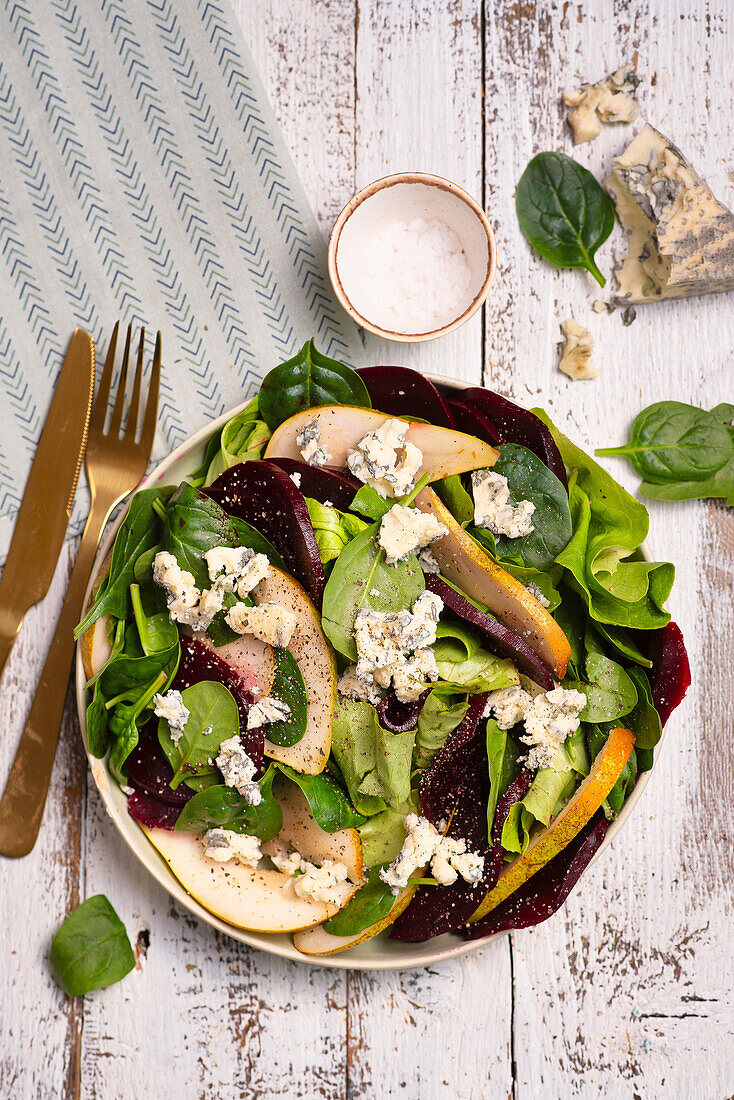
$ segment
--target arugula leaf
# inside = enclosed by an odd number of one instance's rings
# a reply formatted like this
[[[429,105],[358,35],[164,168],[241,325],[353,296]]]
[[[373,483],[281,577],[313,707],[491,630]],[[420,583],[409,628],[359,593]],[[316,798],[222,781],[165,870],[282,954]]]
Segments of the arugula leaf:
[[[265,729],[267,740],[276,746],[289,747],[298,743],[304,736],[307,724],[308,710],[307,693],[303,676],[295,658],[288,648],[278,647],[273,649],[275,664],[274,679],[270,694],[288,705],[290,709],[289,718],[270,723]]]
[[[491,839],[494,819],[498,803],[520,771],[519,759],[520,751],[515,742],[506,730],[501,730],[494,719],[488,719],[486,725],[486,736],[490,790],[487,807],[488,834]]]
[[[263,842],[273,839],[282,829],[282,810],[272,791],[273,782],[276,772],[275,766],[271,764],[259,782],[263,798],[260,804],[253,806],[233,788],[222,784],[213,785],[199,792],[186,802],[175,824],[175,830],[201,835],[211,828],[221,828],[256,836]]]
[[[418,718],[414,757],[414,767],[421,772],[428,767],[451,733],[462,721],[468,708],[468,701],[465,695],[453,695],[434,688],[427,697]]]
[[[551,568],[558,553],[567,545],[572,533],[572,525],[566,488],[538,456],[526,448],[517,444],[504,444],[499,449],[499,457],[492,470],[507,478],[512,501],[529,500],[537,506],[532,517],[533,530],[528,535],[511,539],[503,535],[495,536],[497,556],[501,559],[507,556],[520,559],[525,566],[542,570]]]
[[[614,208],[611,200],[590,172],[564,153],[541,152],[532,159],[521,176],[516,193],[516,211],[522,232],[533,248],[543,257],[559,267],[570,268],[582,267],[589,271],[602,288],[606,281],[593,260],[597,249],[609,236],[614,224]]]
[[[49,954],[49,966],[55,982],[70,996],[80,996],[97,989],[108,987],[124,978],[135,966],[135,957],[124,926],[107,898],[101,894],[89,898],[70,913],[57,932],[52,942]]]
[[[389,805],[400,813],[410,798],[410,779],[412,754],[416,730],[394,735],[381,727],[375,709],[369,703],[339,697],[334,713],[332,736],[332,754],[343,776],[351,801],[359,814],[370,816],[382,811]]]
[[[305,343],[296,356],[276,367],[267,374],[260,389],[259,402],[260,414],[272,431],[283,422],[302,410],[321,405],[344,404],[371,408],[371,401],[366,386],[359,374],[344,364],[329,358],[317,350],[312,339]]]
[[[208,762],[215,759],[222,741],[239,733],[239,714],[236,701],[228,689],[222,684],[215,681],[201,681],[183,690],[181,699],[191,714],[177,743],[173,740],[168,722],[161,717],[158,728],[158,740],[174,771],[170,786],[175,790],[183,780],[196,790],[217,782],[218,772],[214,764]]]
[[[354,662],[357,658],[356,644],[353,635],[354,624],[357,612],[363,608],[386,612],[394,612],[409,609],[425,589],[425,579],[414,554],[406,560],[390,566],[385,565],[385,553],[375,541],[379,524],[372,524],[352,539],[337,559],[325,587],[322,606],[322,628],[335,649]]]
[[[312,814],[320,828],[326,833],[333,833],[343,829],[354,828],[362,824],[366,820],[363,816],[356,813],[336,782],[324,774],[311,775],[299,773],[289,766],[283,763],[275,765],[285,776],[299,787],[307,799]]]
[[[209,550],[219,546],[233,547],[239,545],[239,539],[231,519],[217,503],[187,483],[183,481],[169,501],[163,533],[163,541],[166,550],[174,555],[181,569],[187,570],[194,576],[197,587],[206,589],[210,584],[207,566],[203,556]]]
[[[368,871],[366,884],[362,886],[343,909],[323,923],[323,929],[332,935],[346,937],[355,935],[371,927],[378,922],[387,918],[396,900],[389,886],[379,878],[380,866],[374,866]]]

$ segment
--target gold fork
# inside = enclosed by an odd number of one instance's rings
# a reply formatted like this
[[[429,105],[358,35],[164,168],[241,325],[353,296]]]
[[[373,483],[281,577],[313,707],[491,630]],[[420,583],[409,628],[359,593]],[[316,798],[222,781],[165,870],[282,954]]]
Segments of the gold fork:
[[[134,382],[124,429],[123,418],[133,326],[128,326],[123,359],[108,432],[104,430],[111,388],[119,325],[115,324],[90,421],[85,463],[91,498],[90,509],[55,632],[0,806],[0,854],[17,858],[29,853],[36,842],[43,814],[60,728],[74,648],[73,630],[81,616],[83,601],[101,535],[113,508],[136,487],[146,471],[155,435],[161,364],[161,334],[157,334],[151,376],[140,439],[136,441],[142,383],[145,330],[141,329]]]

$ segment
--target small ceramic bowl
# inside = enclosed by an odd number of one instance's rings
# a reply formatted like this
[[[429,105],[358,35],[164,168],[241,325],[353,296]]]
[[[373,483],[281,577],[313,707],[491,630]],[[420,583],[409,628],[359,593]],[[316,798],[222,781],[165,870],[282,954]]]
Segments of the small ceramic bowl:
[[[422,342],[440,337],[463,325],[480,308],[487,295],[495,271],[496,253],[494,234],[481,207],[466,191],[448,180],[425,173],[398,173],[375,181],[356,193],[338,216],[330,238],[328,254],[329,273],[336,295],[356,324],[381,337],[400,342]],[[430,323],[416,314],[400,316],[400,306],[380,302],[381,282],[368,267],[370,251],[391,226],[396,234],[398,263],[400,250],[413,243],[413,257],[403,254],[402,263],[415,289],[414,302],[420,312],[423,299],[435,298],[439,303]],[[459,282],[449,274],[445,292],[426,284],[426,270],[421,261],[429,247],[425,234],[433,231],[455,250],[457,237],[461,251],[448,260],[456,274],[456,261],[463,280]],[[389,243],[383,243],[383,253],[390,250]],[[405,295],[407,311],[411,295]]]

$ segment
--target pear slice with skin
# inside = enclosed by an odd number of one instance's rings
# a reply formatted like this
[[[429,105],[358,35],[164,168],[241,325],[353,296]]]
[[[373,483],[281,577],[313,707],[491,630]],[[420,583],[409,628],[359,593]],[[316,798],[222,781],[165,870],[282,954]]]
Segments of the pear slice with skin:
[[[101,670],[108,660],[112,652],[112,646],[109,636],[109,630],[112,620],[110,614],[104,614],[84,632],[80,640],[80,651],[86,679],[90,680]]]
[[[331,746],[333,716],[336,700],[337,674],[332,650],[321,628],[320,615],[301,585],[286,573],[271,566],[267,577],[258,584],[251,594],[255,603],[274,602],[295,614],[297,624],[288,647],[299,666],[306,687],[308,706],[307,724],[303,739],[289,747],[278,746],[265,739],[265,754],[270,758],[289,765],[301,773],[317,774],[325,769]]]
[[[319,446],[325,446],[330,456],[327,466],[346,467],[347,453],[354,449],[364,436],[380,427],[387,419],[399,419],[409,425],[405,438],[422,451],[423,461],[415,480],[427,473],[433,481],[447,476],[494,465],[499,453],[495,448],[475,437],[450,429],[394,417],[374,410],[350,406],[328,405],[310,408],[291,417],[276,429],[267,446],[264,458],[285,458],[303,461],[296,439],[302,428],[317,418],[320,429]]]
[[[293,937],[294,946],[305,955],[326,956],[337,954],[373,938],[390,926],[407,907],[417,890],[418,886],[408,886],[398,894],[390,911],[384,918],[371,926],[352,936],[342,937],[331,934],[320,925],[295,933]]]
[[[333,916],[341,907],[298,896],[288,887],[291,877],[274,870],[246,867],[235,860],[219,863],[205,856],[202,838],[187,833],[141,826],[152,843],[186,891],[211,913],[236,927],[253,931],[276,933],[290,932],[311,927]],[[356,885],[344,903],[358,890]]]
[[[549,826],[536,836],[523,854],[505,868],[494,888],[490,890],[471,917],[469,923],[476,922],[493,910],[565,848],[586,825],[608,796],[621,773],[634,747],[635,734],[626,728],[617,728],[611,731],[607,740],[594,761],[588,776],[581,783],[570,800]]]
[[[495,563],[458,523],[432,489],[426,487],[417,497],[415,503],[420,510],[434,515],[448,530],[448,534],[431,544],[431,549],[439,564],[442,575],[469,596],[486,606],[498,619],[525,639],[530,646],[560,680],[564,677],[571,651],[568,639],[552,617],[526,587]]]
[[[282,809],[283,823],[277,839],[295,849],[307,860],[321,865],[327,859],[343,863],[348,867],[350,881],[361,882],[363,867],[362,844],[357,830],[353,828],[328,833],[321,829],[311,814],[307,799],[299,787],[280,775],[274,783],[274,793]]]

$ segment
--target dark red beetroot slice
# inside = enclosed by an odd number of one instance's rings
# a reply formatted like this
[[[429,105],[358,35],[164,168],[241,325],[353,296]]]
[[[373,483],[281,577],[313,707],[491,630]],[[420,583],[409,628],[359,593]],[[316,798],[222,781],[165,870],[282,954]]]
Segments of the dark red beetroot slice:
[[[492,830],[492,850],[487,862],[489,866],[484,885],[486,892],[496,885],[502,868],[503,858],[503,852],[501,840],[503,828],[512,805],[521,800],[528,791],[535,775],[527,769],[523,768],[509,786],[497,805]]]
[[[379,716],[381,725],[393,733],[401,733],[415,728],[421,711],[429,692],[424,692],[416,701],[409,703],[403,703],[398,700],[393,690],[391,688],[375,708]]]
[[[676,623],[671,621],[664,627],[655,631],[636,631],[636,638],[653,662],[651,678],[651,690],[654,703],[664,726],[675,708],[681,703],[691,682],[690,666],[682,633]]]
[[[479,631],[487,648],[498,656],[512,660],[520,671],[546,690],[552,690],[554,686],[553,676],[548,668],[525,640],[506,626],[475,608],[468,600],[449,585],[437,574],[429,574],[426,578],[426,584],[428,589],[441,597],[445,605],[453,615]]]
[[[300,580],[313,600],[320,606],[325,579],[314,532],[303,496],[285,471],[267,461],[250,461],[236,465],[217,479],[207,493],[229,513],[248,522],[268,538],[281,555],[289,571]]]
[[[125,766],[130,784],[140,792],[152,796],[169,805],[181,807],[196,793],[183,783],[175,791],[170,788],[170,781],[173,776],[173,771],[159,743],[157,734],[158,718],[144,725],[140,731],[138,744],[127,759]]]
[[[479,939],[491,936],[506,930],[530,927],[543,922],[555,913],[567,898],[603,841],[609,825],[600,811],[579,834],[559,854],[486,917],[462,930],[464,936],[469,939]]]
[[[496,393],[482,388],[471,388],[463,391],[456,397],[456,401],[470,408],[475,408],[486,416],[494,426],[499,434],[501,443],[517,443],[533,451],[559,479],[567,488],[567,481],[565,467],[561,456],[549,430],[537,416]]]
[[[220,658],[212,648],[198,639],[181,635],[181,656],[176,676],[171,687],[180,691],[196,683],[206,680],[213,680],[223,684],[231,692],[237,703],[239,713],[241,740],[246,750],[259,769],[262,767],[264,747],[264,727],[247,730],[247,716],[253,697],[245,688],[241,677],[227,662]]]
[[[136,790],[128,798],[128,812],[132,818],[148,828],[161,828],[173,830],[181,810],[181,806],[174,806],[167,804],[152,796]]]
[[[449,400],[448,403],[457,429],[466,433],[477,437],[493,445],[497,445],[500,441],[499,433],[486,415],[475,407],[471,407],[458,401]]]
[[[267,461],[272,465],[276,466],[288,474],[297,473],[301,475],[300,490],[303,495],[314,499],[323,504],[329,502],[341,511],[348,511],[355,495],[364,484],[352,475],[338,468],[319,467],[288,458],[275,458]]]
[[[445,401],[435,386],[421,374],[409,368],[394,366],[372,366],[358,371],[366,385],[374,408],[393,416],[407,418],[418,417],[436,425],[449,428],[454,428],[452,415]]]

